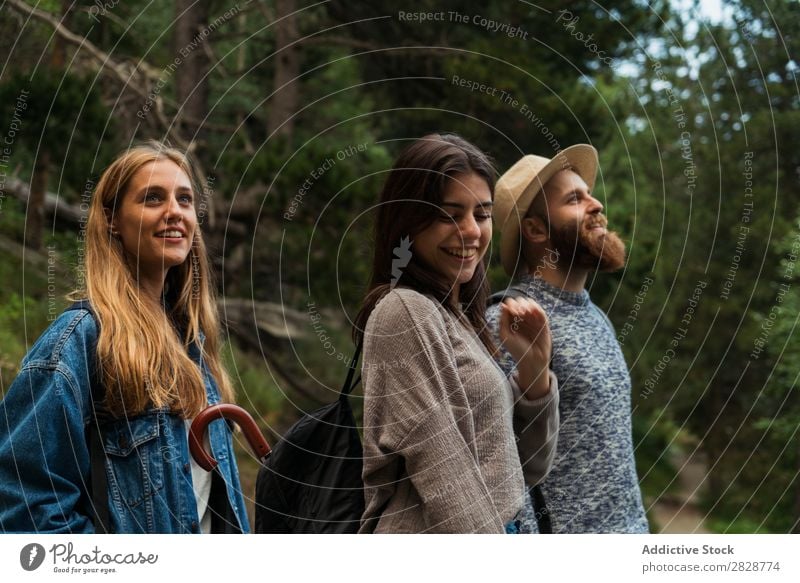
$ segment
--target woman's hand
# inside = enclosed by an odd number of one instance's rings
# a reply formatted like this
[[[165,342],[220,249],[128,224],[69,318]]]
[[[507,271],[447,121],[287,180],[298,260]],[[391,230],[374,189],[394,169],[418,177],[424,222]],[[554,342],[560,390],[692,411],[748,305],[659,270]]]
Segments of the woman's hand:
[[[499,331],[500,340],[517,363],[520,388],[526,398],[532,400],[545,396],[549,389],[549,366],[552,349],[552,343],[547,316],[539,304],[528,298],[506,298],[501,304]]]

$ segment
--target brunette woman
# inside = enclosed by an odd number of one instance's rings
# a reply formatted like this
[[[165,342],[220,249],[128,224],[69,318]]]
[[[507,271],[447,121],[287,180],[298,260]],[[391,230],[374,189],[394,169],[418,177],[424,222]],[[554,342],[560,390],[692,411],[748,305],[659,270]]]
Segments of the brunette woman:
[[[121,533],[245,532],[249,530],[229,428],[221,419],[210,424],[207,444],[220,466],[208,474],[195,465],[188,451],[187,428],[191,419],[210,403],[234,401],[233,387],[221,364],[219,326],[207,255],[197,217],[198,184],[186,155],[155,142],[127,150],[108,167],[97,184],[86,225],[85,288],[77,293],[84,301],[63,313],[41,336],[23,360],[21,370],[0,405],[0,530],[7,532],[81,533],[98,531],[98,500],[108,499],[108,530]],[[91,428],[96,426],[103,457],[92,459],[88,442]],[[91,492],[98,475],[106,477],[107,493]]]
[[[520,514],[527,501],[526,485],[541,482],[552,462],[558,426],[556,378],[548,371],[551,346],[546,317],[540,307],[531,300],[506,300],[502,308],[501,339],[520,365],[511,385],[492,357],[495,350],[483,316],[489,292],[484,258],[491,242],[494,170],[484,153],[458,136],[433,134],[415,141],[400,154],[384,185],[377,213],[372,281],[354,330],[357,341],[363,338],[365,511],[360,532],[409,533],[434,532],[469,533],[518,532]]]

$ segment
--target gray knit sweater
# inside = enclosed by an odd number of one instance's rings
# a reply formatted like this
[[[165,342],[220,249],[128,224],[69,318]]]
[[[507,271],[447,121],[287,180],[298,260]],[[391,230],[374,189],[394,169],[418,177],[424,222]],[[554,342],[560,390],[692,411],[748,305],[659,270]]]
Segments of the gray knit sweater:
[[[516,518],[525,501],[524,476],[533,483],[545,475],[552,462],[555,438],[558,431],[558,393],[556,379],[551,376],[551,392],[537,400],[522,399],[484,347],[465,318],[458,319],[435,300],[409,289],[396,288],[381,300],[370,315],[365,332],[362,370],[365,398],[364,421],[364,478],[366,507],[360,532],[416,533],[425,532],[478,533],[504,533],[504,526]]]
[[[648,531],[634,460],[631,430],[631,383],[629,373],[612,326],[606,315],[591,302],[588,292],[571,293],[552,286],[540,279],[526,276],[513,286],[538,302],[548,315],[553,339],[552,369],[560,383],[560,423],[555,464],[541,486],[555,533],[644,533]],[[497,340],[499,305],[488,308],[487,319]],[[500,365],[507,374],[514,372],[515,364],[510,354],[501,348]]]

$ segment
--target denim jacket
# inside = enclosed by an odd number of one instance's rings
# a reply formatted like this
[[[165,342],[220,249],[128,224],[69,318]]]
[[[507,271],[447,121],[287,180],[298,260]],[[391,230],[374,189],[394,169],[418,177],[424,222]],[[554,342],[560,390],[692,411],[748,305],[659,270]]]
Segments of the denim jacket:
[[[0,404],[0,532],[94,533],[91,509],[90,455],[87,443],[86,427],[92,421],[91,382],[98,332],[95,320],[87,309],[65,311],[42,335],[24,358],[21,370]],[[184,419],[163,409],[150,409],[134,417],[120,418],[101,425],[101,440],[106,453],[109,513],[112,531],[119,533],[199,533],[199,522],[191,475],[190,457]],[[207,427],[211,451],[219,464],[214,480],[218,498],[227,503],[228,531],[248,532],[249,528],[229,426],[224,420],[216,420]],[[220,401],[216,383],[203,363],[200,349],[193,345],[188,354],[202,369],[209,405]]]

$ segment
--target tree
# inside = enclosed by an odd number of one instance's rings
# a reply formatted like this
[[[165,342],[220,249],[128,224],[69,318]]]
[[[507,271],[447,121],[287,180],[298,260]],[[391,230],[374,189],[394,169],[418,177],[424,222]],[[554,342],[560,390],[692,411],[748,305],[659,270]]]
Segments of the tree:
[[[43,67],[30,74],[18,73],[0,85],[0,114],[3,119],[17,120],[16,125],[19,129],[9,150],[27,148],[34,157],[26,215],[25,244],[34,250],[42,246],[44,230],[44,204],[46,192],[57,170],[59,183],[66,182],[66,190],[81,191],[101,151],[95,138],[111,125],[107,111],[91,81],[63,70],[55,70]]]
[[[775,362],[760,347],[774,343],[772,334],[763,337],[763,318],[771,316],[778,301],[772,273],[781,256],[774,243],[793,231],[787,217],[796,216],[797,154],[787,140],[798,128],[796,88],[788,55],[796,51],[796,5],[776,2],[771,13],[753,1],[734,5],[736,23],[701,23],[695,37],[685,21],[675,20],[669,24],[678,42],[672,48],[654,49],[636,76],[604,89],[628,113],[620,126],[620,142],[604,154],[601,193],[608,192],[609,212],[629,229],[631,239],[629,266],[618,289],[607,290],[612,319],[625,327],[624,346],[632,367],[637,408],[644,414],[656,411],[697,438],[709,461],[707,510],[731,523],[720,523],[718,529],[786,529],[786,524],[771,514],[776,499],[763,493],[763,476],[771,471],[786,478],[786,470],[773,466],[775,450],[759,447],[765,434],[754,427],[754,416],[763,405]],[[636,298],[649,278],[653,280],[640,303]],[[787,48],[774,41],[783,38]]]
[[[208,25],[208,3],[194,0],[176,0],[173,34],[173,54],[181,57],[181,62],[175,72],[176,99],[179,106],[176,123],[192,140],[202,140],[209,110],[208,102],[209,94],[209,62],[206,33]]]

